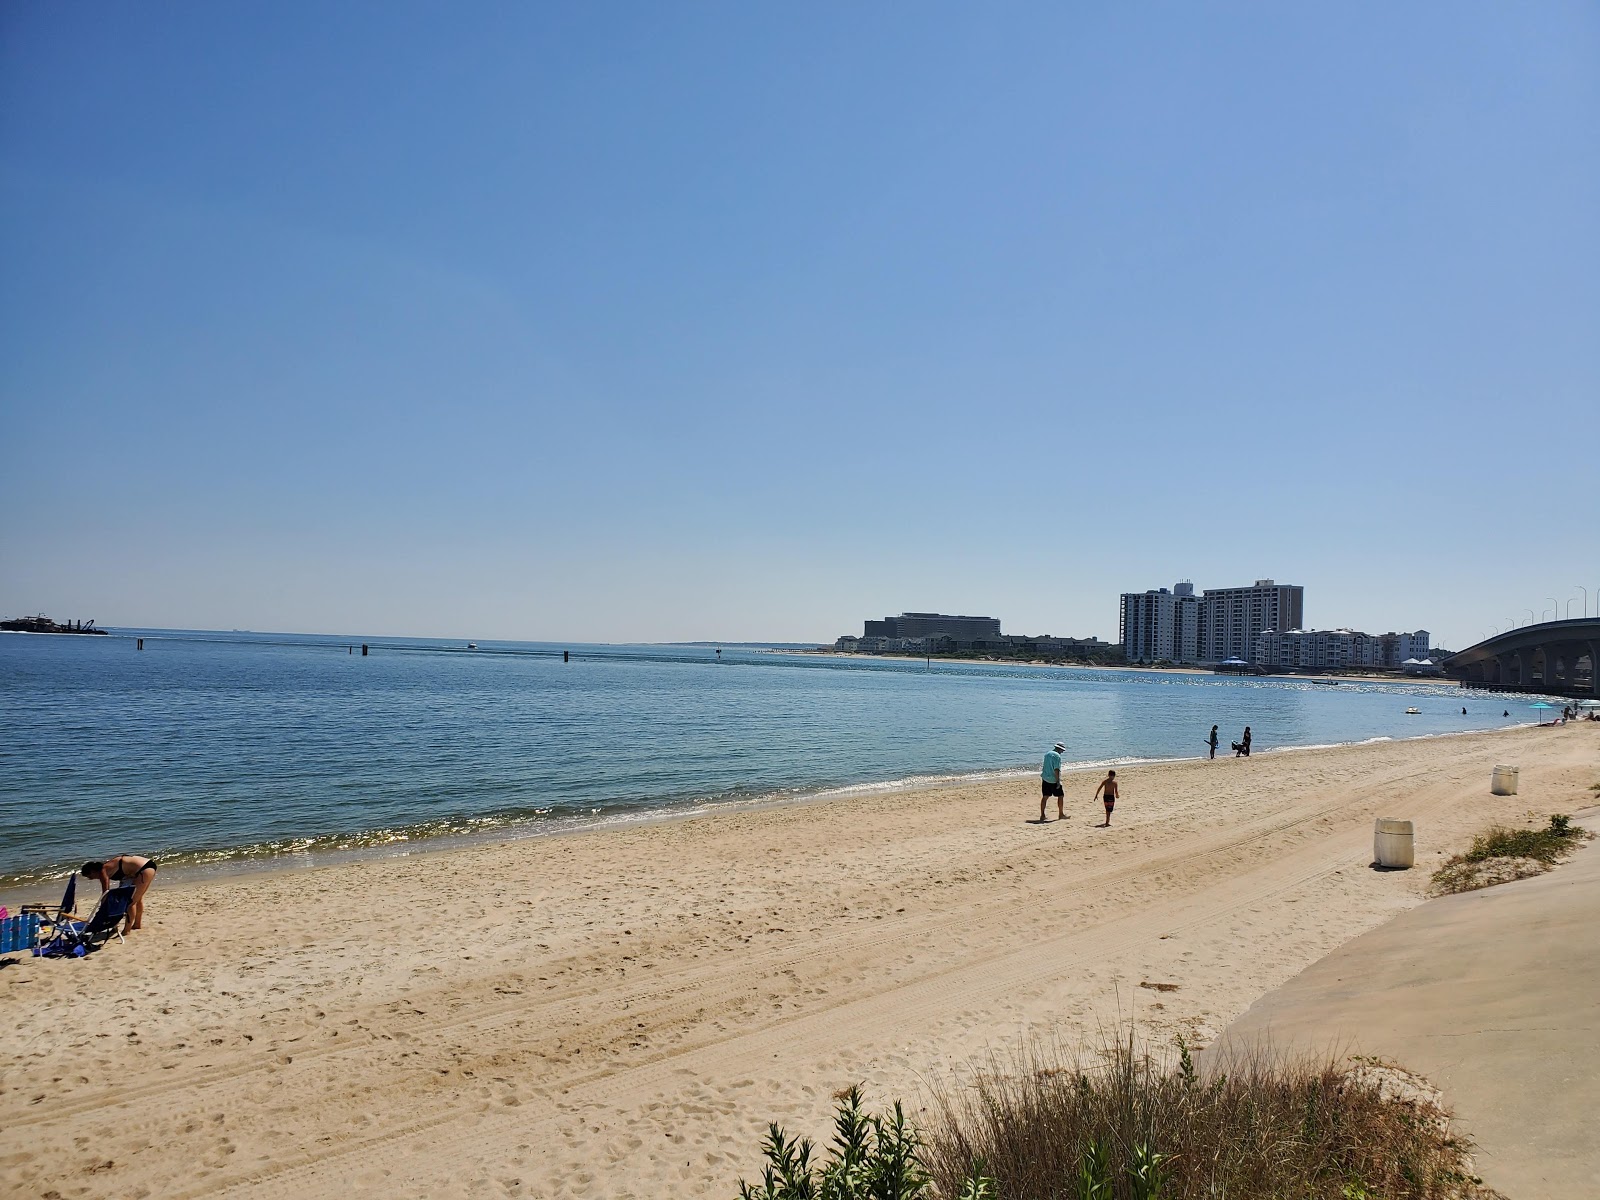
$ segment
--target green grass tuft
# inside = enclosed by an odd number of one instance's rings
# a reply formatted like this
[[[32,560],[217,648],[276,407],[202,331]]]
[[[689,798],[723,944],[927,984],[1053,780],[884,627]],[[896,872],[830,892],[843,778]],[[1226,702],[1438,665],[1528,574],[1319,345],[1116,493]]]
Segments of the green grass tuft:
[[[1448,860],[1432,876],[1432,889],[1437,894],[1450,894],[1473,890],[1517,878],[1539,873],[1562,861],[1592,835],[1581,829],[1572,827],[1568,814],[1552,814],[1546,827],[1538,829],[1514,829],[1502,826],[1493,826],[1475,836],[1469,850]]]

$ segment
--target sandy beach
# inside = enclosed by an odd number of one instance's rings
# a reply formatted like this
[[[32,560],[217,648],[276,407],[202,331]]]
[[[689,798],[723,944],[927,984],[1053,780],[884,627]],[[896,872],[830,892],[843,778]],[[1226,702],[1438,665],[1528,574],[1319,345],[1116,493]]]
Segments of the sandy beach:
[[[150,895],[146,930],[83,961],[17,960],[0,972],[9,1048],[0,1072],[0,1192],[32,1196],[516,1195],[561,1197],[732,1196],[739,1176],[754,1174],[767,1121],[823,1136],[834,1091],[864,1081],[872,1098],[922,1102],[928,1080],[1023,1037],[1087,1032],[1132,1016],[1147,1036],[1207,1042],[1255,1001],[1343,943],[1422,903],[1431,868],[1484,824],[1586,808],[1600,767],[1600,725],[1585,724],[1127,768],[1113,828],[1090,799],[1101,771],[1068,776],[1067,820],[1038,826],[1034,780],[882,793],[318,869],[185,883],[163,878]],[[1369,870],[1374,816],[1417,821],[1418,870],[1394,873]],[[1491,797],[1487,784],[1497,762],[1521,766],[1520,796]]]

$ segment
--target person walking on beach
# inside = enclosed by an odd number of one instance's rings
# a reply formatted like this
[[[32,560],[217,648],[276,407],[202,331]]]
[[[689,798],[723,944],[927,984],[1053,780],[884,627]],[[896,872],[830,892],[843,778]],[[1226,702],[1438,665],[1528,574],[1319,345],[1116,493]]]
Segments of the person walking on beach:
[[[155,859],[125,854],[106,860],[85,862],[80,869],[82,876],[100,881],[102,895],[114,884],[130,883],[135,888],[124,926],[124,933],[139,930],[142,926],[144,896],[152,885],[158,865]]]
[[[1252,735],[1250,726],[1246,726],[1243,733],[1242,740],[1231,744],[1235,752],[1236,758],[1242,756],[1246,757],[1250,756]]]
[[[1114,807],[1119,794],[1119,786],[1116,779],[1116,771],[1112,768],[1096,789],[1095,798],[1103,798],[1106,818],[1103,827],[1109,828]]]
[[[1214,761],[1219,742],[1219,738],[1218,727],[1215,723],[1211,728],[1208,743],[1210,750],[1210,759]]]
[[[1058,809],[1058,819],[1064,819],[1064,794],[1060,779],[1061,755],[1065,748],[1064,743],[1058,742],[1044,756],[1041,781],[1041,809],[1039,823],[1046,823],[1046,802],[1052,796],[1056,797]]]

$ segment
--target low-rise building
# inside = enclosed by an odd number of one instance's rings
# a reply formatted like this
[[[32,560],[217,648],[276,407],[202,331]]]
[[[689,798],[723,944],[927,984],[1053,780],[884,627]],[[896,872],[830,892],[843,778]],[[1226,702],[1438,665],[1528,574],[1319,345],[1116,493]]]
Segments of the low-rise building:
[[[1372,635],[1352,629],[1316,630],[1291,629],[1286,631],[1267,630],[1257,635],[1253,650],[1253,661],[1262,666],[1282,670],[1401,669],[1407,660],[1421,661],[1414,648],[1421,647],[1422,657],[1427,656],[1428,631],[1403,634]]]
[[[940,614],[936,613],[908,612],[898,616],[864,621],[864,635],[871,637],[903,638],[948,637],[959,639],[1000,637],[1000,619],[995,617]]]

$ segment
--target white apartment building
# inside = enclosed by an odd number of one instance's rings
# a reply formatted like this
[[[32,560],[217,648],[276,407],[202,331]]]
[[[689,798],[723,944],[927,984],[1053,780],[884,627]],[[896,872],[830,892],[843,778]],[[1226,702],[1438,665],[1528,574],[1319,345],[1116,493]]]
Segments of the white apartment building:
[[[1261,665],[1278,669],[1323,671],[1343,668],[1378,666],[1379,649],[1376,640],[1364,633],[1347,629],[1313,630],[1265,631],[1256,638],[1253,661]]]
[[[1170,592],[1165,588],[1122,594],[1119,631],[1127,662],[1162,662],[1189,663],[1199,661],[1199,601],[1190,581],[1177,583]]]
[[[1408,659],[1424,660],[1430,658],[1430,632],[1425,630],[1419,630],[1408,633],[1393,633],[1381,635],[1385,642],[1385,666],[1399,667]],[[1393,639],[1392,650],[1387,639]]]
[[[1321,630],[1294,629],[1282,632],[1267,630],[1256,636],[1253,662],[1276,669],[1325,671],[1348,668],[1400,668],[1408,659],[1417,660],[1427,658],[1429,631],[1421,630],[1410,633],[1374,635],[1349,629]]]

